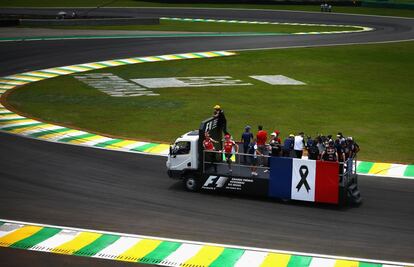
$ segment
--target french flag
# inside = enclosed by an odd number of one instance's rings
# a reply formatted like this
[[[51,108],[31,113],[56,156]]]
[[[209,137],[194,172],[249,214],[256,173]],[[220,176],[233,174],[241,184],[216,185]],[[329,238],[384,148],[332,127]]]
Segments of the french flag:
[[[336,162],[326,162],[322,161],[285,158],[272,158],[270,160],[270,171],[269,192],[269,196],[278,198],[299,200],[315,202],[332,203],[338,204],[339,190],[339,164]]]

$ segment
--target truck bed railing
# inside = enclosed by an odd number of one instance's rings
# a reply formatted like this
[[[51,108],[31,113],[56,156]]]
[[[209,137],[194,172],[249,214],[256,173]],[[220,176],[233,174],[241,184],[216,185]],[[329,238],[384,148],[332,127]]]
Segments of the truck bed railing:
[[[224,152],[218,151],[204,150],[203,153],[204,160],[203,163],[203,172],[207,174],[214,175],[228,175],[244,177],[250,177],[252,176],[262,178],[269,178],[269,170],[268,159],[271,156],[263,155],[256,155],[241,153],[233,153],[231,158],[231,162],[230,167],[226,160]]]
[[[231,159],[231,164],[229,165],[226,161],[225,154],[221,151],[203,150],[203,173],[213,175],[228,175],[244,177],[248,177],[269,178],[270,171],[269,162],[270,155],[256,155],[241,153],[233,153]],[[339,162],[339,182],[341,186],[345,187],[351,182],[356,172],[357,162],[356,157],[347,159],[345,162]]]
[[[353,178],[356,173],[357,164],[357,160],[356,157],[355,157],[347,159],[345,162],[340,162],[339,165],[339,177],[340,185],[344,187],[345,187],[351,182]]]

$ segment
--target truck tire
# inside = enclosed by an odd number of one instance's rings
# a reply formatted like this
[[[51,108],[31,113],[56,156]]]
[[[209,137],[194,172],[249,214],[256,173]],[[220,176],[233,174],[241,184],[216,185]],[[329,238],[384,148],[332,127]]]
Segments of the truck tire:
[[[201,188],[199,179],[193,178],[195,177],[189,176],[191,177],[186,177],[184,180],[184,186],[187,191],[196,192]]]

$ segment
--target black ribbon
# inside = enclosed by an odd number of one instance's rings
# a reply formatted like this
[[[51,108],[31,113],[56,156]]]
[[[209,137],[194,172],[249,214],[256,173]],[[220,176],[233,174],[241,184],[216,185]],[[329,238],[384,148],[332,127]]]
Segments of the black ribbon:
[[[310,187],[306,179],[309,173],[308,167],[306,165],[302,165],[299,169],[299,173],[301,177],[301,179],[299,183],[298,183],[296,187],[298,192],[299,192],[302,186],[303,185],[304,185],[308,193],[310,189]]]

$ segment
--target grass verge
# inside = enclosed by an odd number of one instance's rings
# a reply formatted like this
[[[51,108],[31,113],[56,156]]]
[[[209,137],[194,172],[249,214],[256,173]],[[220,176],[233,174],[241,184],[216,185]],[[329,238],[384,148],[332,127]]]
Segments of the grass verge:
[[[188,4],[166,3],[159,3],[152,1],[119,0],[107,6],[108,7],[188,7],[211,8],[236,8],[259,9],[287,10],[304,11],[312,11],[316,12],[320,11],[320,7],[316,5],[279,5],[239,4],[200,4],[194,3]],[[34,0],[2,0],[0,3],[0,7],[93,7],[108,3],[108,0],[62,0],[58,1],[52,0],[44,0],[40,1]],[[343,13],[375,15],[410,17],[414,17],[414,11],[406,9],[386,8],[354,7],[337,6],[333,6],[333,12]]]
[[[237,56],[221,58],[148,63],[103,69],[95,72],[113,73],[125,79],[140,78],[200,76],[220,76],[227,75],[255,84],[248,86],[155,89],[161,96],[117,98],[109,96],[76,80],[73,76],[64,76],[24,86],[8,95],[7,101],[16,109],[48,121],[70,125],[108,134],[169,142],[185,132],[197,128],[201,120],[211,115],[212,106],[218,103],[222,105],[227,115],[231,132],[237,139],[246,123],[255,126],[262,124],[267,130],[280,129],[283,137],[292,132],[302,131],[313,136],[318,133],[328,134],[340,131],[349,136],[354,136],[362,148],[360,159],[375,161],[414,163],[413,157],[414,145],[410,140],[414,129],[413,119],[414,79],[412,72],[414,68],[414,41],[401,43],[315,48],[308,48],[242,52]],[[280,74],[305,82],[306,86],[274,86],[251,79],[248,75],[261,75]]]

